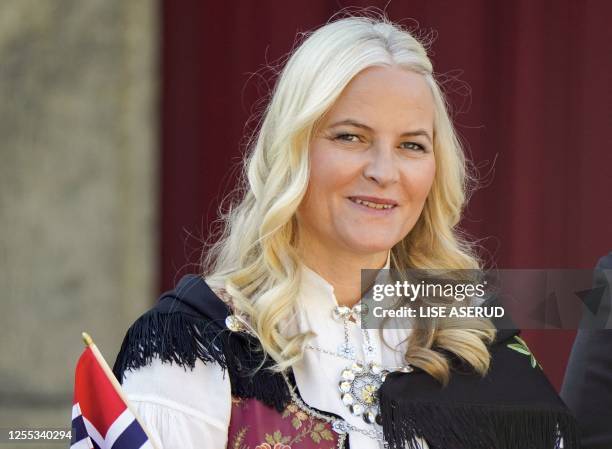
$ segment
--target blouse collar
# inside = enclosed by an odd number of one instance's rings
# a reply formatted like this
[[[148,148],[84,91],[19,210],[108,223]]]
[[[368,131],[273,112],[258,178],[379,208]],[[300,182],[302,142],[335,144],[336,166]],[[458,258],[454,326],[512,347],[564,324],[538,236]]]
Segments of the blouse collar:
[[[300,289],[301,293],[309,298],[308,301],[310,306],[313,306],[312,300],[317,299],[321,301],[320,306],[326,306],[325,309],[330,309],[338,305],[337,299],[335,295],[333,285],[312,269],[303,263],[302,264],[302,272]],[[388,250],[387,258],[383,269],[390,269],[390,258],[391,250]]]

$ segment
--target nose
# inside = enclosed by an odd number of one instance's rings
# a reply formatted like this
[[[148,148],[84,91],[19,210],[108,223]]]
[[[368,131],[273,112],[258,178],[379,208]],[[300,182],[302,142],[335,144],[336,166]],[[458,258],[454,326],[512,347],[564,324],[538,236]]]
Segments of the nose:
[[[399,167],[395,159],[394,148],[391,144],[381,144],[371,146],[368,152],[368,158],[364,167],[363,174],[367,179],[372,181],[381,186],[391,185],[399,180]]]

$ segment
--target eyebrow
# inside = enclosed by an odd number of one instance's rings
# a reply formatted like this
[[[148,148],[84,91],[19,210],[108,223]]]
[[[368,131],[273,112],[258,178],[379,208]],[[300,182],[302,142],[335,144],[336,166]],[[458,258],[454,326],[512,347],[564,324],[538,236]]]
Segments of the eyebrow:
[[[330,127],[334,127],[344,125],[348,125],[364,129],[370,132],[374,130],[370,127],[353,119],[346,119],[341,121],[333,123]],[[429,134],[425,129],[420,128],[415,130],[405,132],[400,135],[400,137],[425,136],[431,144],[432,140]]]

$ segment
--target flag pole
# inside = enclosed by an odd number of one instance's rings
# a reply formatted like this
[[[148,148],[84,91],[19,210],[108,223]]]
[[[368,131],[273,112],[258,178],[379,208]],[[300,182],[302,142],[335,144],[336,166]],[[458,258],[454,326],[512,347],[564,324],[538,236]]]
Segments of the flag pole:
[[[96,359],[102,368],[106,376],[109,380],[117,393],[126,405],[137,421],[145,433],[150,443],[154,449],[158,449],[154,441],[151,437],[143,423],[125,395],[124,394],[120,385],[114,374],[90,336],[87,332],[82,332],[82,337],[86,347],[90,348]]]

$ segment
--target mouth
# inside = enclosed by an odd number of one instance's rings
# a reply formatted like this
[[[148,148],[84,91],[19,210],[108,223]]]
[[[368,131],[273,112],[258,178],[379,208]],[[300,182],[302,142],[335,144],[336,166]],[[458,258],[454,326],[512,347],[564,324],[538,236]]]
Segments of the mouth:
[[[374,210],[392,210],[398,206],[397,202],[389,199],[370,197],[356,196],[352,196],[347,198],[352,202],[361,206]]]

